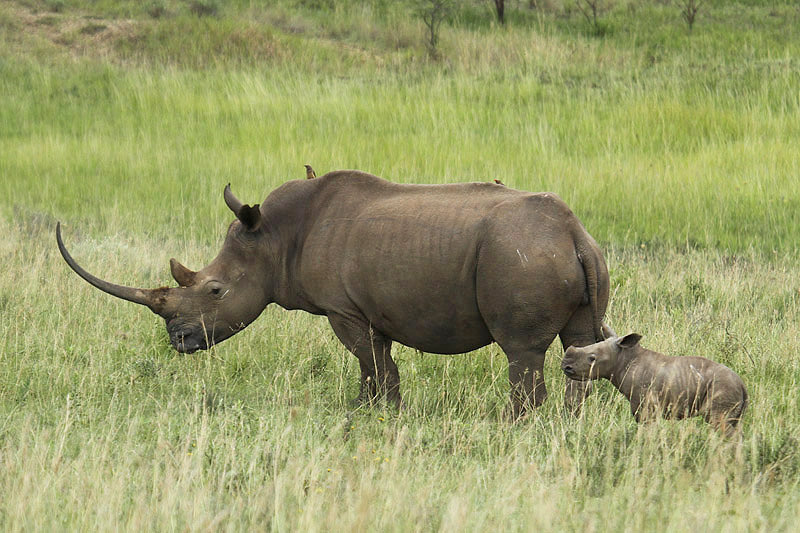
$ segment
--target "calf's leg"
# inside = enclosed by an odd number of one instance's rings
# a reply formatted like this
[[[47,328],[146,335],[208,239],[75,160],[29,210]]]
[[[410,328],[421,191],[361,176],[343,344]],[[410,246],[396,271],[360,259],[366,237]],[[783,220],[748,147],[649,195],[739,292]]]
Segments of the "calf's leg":
[[[703,415],[706,421],[710,424],[718,431],[728,437],[733,436],[740,427],[740,422],[748,401],[744,400],[731,405],[729,404],[722,406],[714,406],[706,411]]]

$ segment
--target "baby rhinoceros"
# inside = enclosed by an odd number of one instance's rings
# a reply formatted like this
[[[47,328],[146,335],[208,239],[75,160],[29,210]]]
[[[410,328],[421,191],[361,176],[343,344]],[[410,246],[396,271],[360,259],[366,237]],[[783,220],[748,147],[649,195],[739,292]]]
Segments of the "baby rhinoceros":
[[[581,380],[608,379],[630,402],[632,414],[638,422],[659,415],[673,419],[700,416],[717,429],[728,434],[733,433],[741,419],[748,403],[748,395],[744,383],[738,375],[728,367],[705,358],[692,356],[678,357],[669,356],[646,349],[638,345],[642,335],[631,333],[620,338],[604,323],[603,328],[607,340],[583,347],[570,346],[566,351],[562,363],[562,370],[570,379]]]

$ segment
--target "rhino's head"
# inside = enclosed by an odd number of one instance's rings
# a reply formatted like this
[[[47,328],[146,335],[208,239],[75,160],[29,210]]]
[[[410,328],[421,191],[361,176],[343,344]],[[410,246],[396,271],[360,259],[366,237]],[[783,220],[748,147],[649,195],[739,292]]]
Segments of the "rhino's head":
[[[619,359],[619,355],[623,350],[635,347],[642,336],[636,333],[631,333],[620,338],[607,325],[603,323],[603,333],[606,339],[597,343],[582,347],[570,346],[565,352],[561,365],[566,376],[572,379],[581,381],[602,378],[607,378],[613,373]]]
[[[61,237],[60,224],[55,228],[59,249],[65,260],[74,271],[92,285],[114,296],[146,306],[165,320],[171,343],[178,352],[189,353],[208,348],[240,331],[256,318],[269,302],[268,275],[258,261],[265,243],[261,233],[261,216],[258,205],[252,206],[244,205],[233,195],[228,184],[224,193],[226,203],[238,219],[230,225],[222,250],[208,266],[196,272],[185,267],[174,259],[170,260],[171,273],[179,286],[153,289],[141,289],[117,285],[95,277],[78,265],[65,248]]]

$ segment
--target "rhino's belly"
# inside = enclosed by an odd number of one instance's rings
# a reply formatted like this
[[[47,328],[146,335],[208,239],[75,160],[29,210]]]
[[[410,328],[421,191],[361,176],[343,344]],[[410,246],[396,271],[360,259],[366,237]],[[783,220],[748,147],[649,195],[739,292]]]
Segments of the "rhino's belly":
[[[451,335],[437,335],[429,337],[409,332],[393,332],[388,334],[392,339],[400,343],[424,352],[442,354],[455,354],[468,352],[490,344],[493,340],[488,331],[476,331],[453,330]]]
[[[390,310],[377,313],[372,322],[379,330],[394,341],[425,352],[446,354],[464,353],[484,346],[494,341],[476,308],[474,313],[464,312],[456,312],[452,309],[436,309],[421,304],[418,309],[400,312]]]

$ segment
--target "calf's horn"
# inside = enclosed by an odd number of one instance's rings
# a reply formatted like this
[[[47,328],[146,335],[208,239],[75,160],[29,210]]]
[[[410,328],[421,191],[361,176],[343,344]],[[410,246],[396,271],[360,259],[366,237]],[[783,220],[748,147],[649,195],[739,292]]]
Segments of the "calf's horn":
[[[111,283],[96,277],[85,270],[74,260],[67,250],[61,237],[60,222],[58,222],[56,228],[56,234],[57,242],[61,255],[70,267],[80,276],[89,283],[99,289],[107,293],[122,299],[146,306],[158,315],[164,306],[164,292],[169,289],[142,289],[123,286]]]

